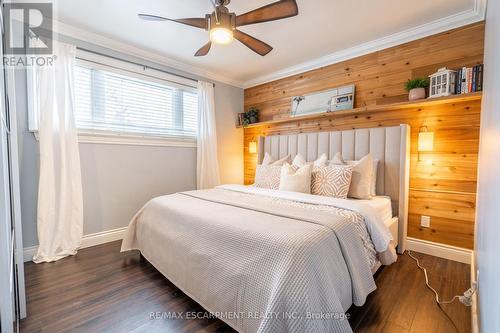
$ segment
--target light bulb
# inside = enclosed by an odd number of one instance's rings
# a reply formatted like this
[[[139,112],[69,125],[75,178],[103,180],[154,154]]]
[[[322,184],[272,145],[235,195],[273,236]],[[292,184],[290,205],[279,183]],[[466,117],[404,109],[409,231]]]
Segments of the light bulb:
[[[230,30],[226,28],[221,27],[217,27],[210,30],[210,39],[213,43],[222,44],[230,44],[233,40],[233,32]]]

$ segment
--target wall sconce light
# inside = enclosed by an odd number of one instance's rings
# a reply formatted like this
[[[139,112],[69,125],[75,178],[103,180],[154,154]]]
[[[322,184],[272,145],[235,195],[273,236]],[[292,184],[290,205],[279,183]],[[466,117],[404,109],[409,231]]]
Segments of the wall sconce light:
[[[249,153],[252,154],[256,154],[257,152],[257,142],[255,141],[251,141],[249,144]]]
[[[418,141],[418,161],[421,161],[420,154],[420,152],[433,151],[434,149],[434,132],[430,132],[426,126],[422,126],[419,130]]]

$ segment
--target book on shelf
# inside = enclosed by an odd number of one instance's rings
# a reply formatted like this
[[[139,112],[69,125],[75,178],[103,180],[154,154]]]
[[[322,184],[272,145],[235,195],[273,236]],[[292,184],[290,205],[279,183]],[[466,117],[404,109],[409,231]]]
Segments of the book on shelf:
[[[477,91],[482,91],[483,89],[483,64],[479,64],[481,65],[478,65],[477,76]]]
[[[477,91],[477,66],[474,66],[472,69],[472,87],[471,91]]]
[[[457,71],[455,90],[455,94],[462,94],[475,92],[482,91],[483,87],[483,74],[484,68],[483,64],[482,64],[471,67],[464,67],[458,70]]]
[[[463,67],[462,69],[462,73],[461,90],[461,94],[466,93],[467,79],[467,67]]]
[[[467,85],[466,89],[467,89],[466,93],[468,93],[472,92],[472,67],[468,67],[467,70]]]

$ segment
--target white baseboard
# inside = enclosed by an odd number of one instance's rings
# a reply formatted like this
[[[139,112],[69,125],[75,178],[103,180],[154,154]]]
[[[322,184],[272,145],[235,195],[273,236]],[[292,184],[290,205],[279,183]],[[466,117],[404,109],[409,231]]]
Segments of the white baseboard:
[[[123,227],[125,228],[120,228],[101,232],[92,234],[84,235],[82,239],[82,243],[80,249],[94,246],[106,243],[123,239],[124,236],[127,229],[127,227]],[[38,246],[25,247],[23,253],[24,262],[31,261],[33,257],[37,251]]]
[[[408,237],[407,240],[407,249],[426,254],[447,259],[464,263],[471,264],[471,260],[473,251],[468,249],[453,246],[444,244],[437,243],[429,241]]]
[[[472,318],[471,323],[471,332],[474,333],[478,333],[479,331],[478,320],[478,292],[476,289],[476,291],[472,296],[472,301],[471,314]],[[473,250],[471,257],[471,284],[476,283],[476,287],[477,285],[477,280],[478,282],[477,276],[476,263],[474,251]]]

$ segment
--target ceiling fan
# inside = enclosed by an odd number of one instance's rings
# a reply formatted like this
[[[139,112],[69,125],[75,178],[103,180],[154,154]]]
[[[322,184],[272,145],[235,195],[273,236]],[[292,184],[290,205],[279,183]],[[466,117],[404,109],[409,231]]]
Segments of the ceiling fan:
[[[211,0],[214,7],[214,11],[203,18],[193,18],[173,19],[154,15],[142,14],[137,15],[142,19],[152,21],[171,21],[207,30],[209,33],[210,41],[198,50],[194,56],[204,56],[208,54],[213,43],[220,44],[229,44],[235,39],[239,41],[255,52],[262,56],[267,55],[273,48],[269,45],[237,29],[239,27],[247,25],[277,20],[292,17],[298,15],[298,8],[296,0],[284,0],[278,1],[254,10],[241,15],[230,13],[227,7],[231,0]]]

